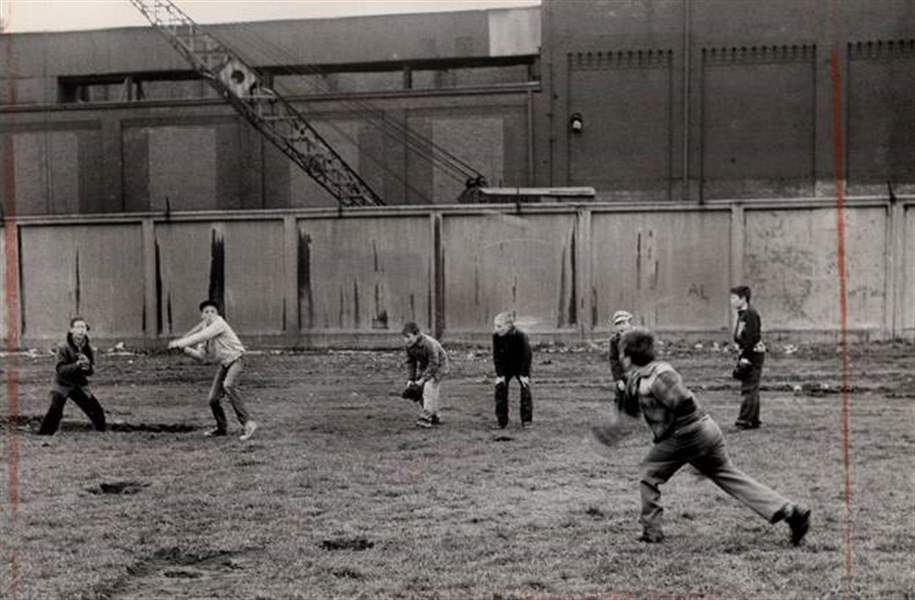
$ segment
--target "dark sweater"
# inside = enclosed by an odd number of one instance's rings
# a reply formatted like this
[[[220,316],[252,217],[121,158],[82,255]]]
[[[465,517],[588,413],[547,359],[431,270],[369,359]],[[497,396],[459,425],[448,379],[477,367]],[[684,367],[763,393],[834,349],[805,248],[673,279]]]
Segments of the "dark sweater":
[[[531,369],[532,353],[527,334],[513,326],[502,336],[493,334],[493,359],[497,377],[503,377],[524,376],[529,378]]]
[[[57,358],[55,380],[55,387],[62,392],[67,392],[76,387],[84,387],[88,385],[88,377],[94,373],[94,354],[88,336],[84,339],[84,343],[78,347],[74,341],[72,335],[68,332],[66,341],[59,344],[56,351]],[[90,365],[88,370],[84,370],[76,363],[81,353],[88,358]]]
[[[757,358],[757,353],[754,349],[761,340],[761,317],[754,307],[748,304],[746,309],[738,311],[737,322],[735,327],[734,340],[740,348],[740,358],[746,358],[752,361]]]

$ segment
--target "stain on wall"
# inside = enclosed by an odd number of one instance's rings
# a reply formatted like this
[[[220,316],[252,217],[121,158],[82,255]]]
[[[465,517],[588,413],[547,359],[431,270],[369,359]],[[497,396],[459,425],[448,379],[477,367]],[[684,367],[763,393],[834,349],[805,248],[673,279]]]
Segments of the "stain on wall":
[[[744,278],[753,289],[753,300],[766,320],[764,324],[769,328],[792,329],[838,328],[840,324],[838,271],[836,256],[836,214],[834,208],[795,211],[746,210]],[[846,211],[846,247],[848,324],[850,329],[880,328],[884,321],[886,286],[885,256],[887,248],[886,212],[883,206]]]
[[[429,266],[433,254],[430,222],[427,216],[393,218],[303,219],[298,222],[300,245],[298,270],[300,274],[299,301],[302,315],[309,315],[302,324],[303,330],[328,329],[357,330],[386,329],[397,335],[404,321],[419,319],[420,326],[430,327],[427,290],[431,289]],[[303,262],[306,258],[308,262],[307,270]]]
[[[144,300],[142,239],[140,225],[104,224],[65,226],[30,226],[20,228],[23,295],[30,302],[23,307],[22,319],[28,335],[39,337],[57,337],[68,328],[69,318],[79,314],[89,321],[96,336],[105,337],[131,336],[140,338],[143,334],[142,320]]]
[[[592,318],[600,329],[609,330],[609,319],[615,310],[624,309],[633,313],[638,323],[661,329],[712,329],[723,328],[728,303],[730,238],[728,234],[730,223],[730,212],[666,211],[662,212],[593,212],[592,217]]]
[[[488,331],[495,315],[503,311],[515,311],[530,331],[544,331],[575,326],[575,278],[573,274],[575,214],[507,214],[493,212],[474,216],[444,215],[443,220],[442,244],[444,259],[444,297],[447,308],[446,331]]]

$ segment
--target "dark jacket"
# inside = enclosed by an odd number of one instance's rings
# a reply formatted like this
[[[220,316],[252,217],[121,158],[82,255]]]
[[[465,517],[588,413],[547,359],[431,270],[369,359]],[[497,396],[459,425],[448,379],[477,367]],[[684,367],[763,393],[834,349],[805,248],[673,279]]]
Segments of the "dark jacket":
[[[447,356],[439,342],[425,334],[421,334],[413,345],[406,348],[407,357],[406,362],[407,376],[410,381],[419,380],[423,382],[429,380],[440,381],[447,371]]]
[[[72,335],[68,332],[66,341],[59,344],[56,351],[55,388],[62,393],[67,393],[74,388],[88,386],[88,377],[94,373],[94,353],[87,335],[82,346],[78,347],[74,341]],[[88,370],[84,370],[76,364],[81,353],[89,359],[90,365]]]
[[[757,346],[761,341],[761,317],[754,307],[748,304],[747,308],[738,312],[734,335],[734,340],[740,349],[740,354],[739,358],[745,358],[754,361],[758,360],[761,352],[757,352]]]
[[[529,378],[532,361],[532,352],[528,337],[524,332],[512,326],[503,336],[493,334],[493,359],[497,377],[503,377],[524,376]]]

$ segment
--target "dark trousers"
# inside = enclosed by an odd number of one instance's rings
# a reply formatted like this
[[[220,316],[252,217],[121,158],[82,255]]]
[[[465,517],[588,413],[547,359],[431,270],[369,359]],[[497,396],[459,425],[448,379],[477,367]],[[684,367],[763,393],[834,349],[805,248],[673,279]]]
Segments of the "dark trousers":
[[[218,369],[214,377],[209,394],[209,404],[217,425],[217,429],[223,432],[227,430],[227,420],[225,412],[220,404],[223,396],[227,397],[233,409],[240,424],[245,425],[249,419],[245,404],[238,387],[238,380],[243,370],[243,362],[240,357],[228,366],[219,365]]]
[[[660,504],[661,493],[659,487],[666,482],[684,465],[688,463],[692,465],[727,493],[743,503],[772,524],[785,516],[789,501],[775,491],[753,479],[735,467],[728,456],[720,428],[708,415],[698,421],[684,427],[652,447],[641,466],[640,482],[642,507],[640,521],[647,535],[662,535],[662,521],[663,509]]]
[[[522,423],[528,423],[532,421],[533,406],[530,385],[525,386],[520,384],[520,376],[515,375],[505,376],[505,382],[495,385],[495,412],[499,426],[503,428],[507,426],[509,415],[509,407],[508,403],[509,389],[509,384],[513,378],[518,378],[520,387],[520,411]]]
[[[742,399],[739,414],[737,421],[738,423],[756,427],[760,425],[760,402],[759,393],[761,376],[765,355],[760,353],[751,360],[751,368],[747,378],[741,382],[741,397]]]
[[[51,404],[40,426],[39,435],[52,435],[58,430],[63,414],[64,407],[68,398],[72,399],[82,411],[86,414],[97,431],[106,431],[106,421],[104,411],[99,402],[91,392],[75,387],[67,396],[56,390],[50,392]]]

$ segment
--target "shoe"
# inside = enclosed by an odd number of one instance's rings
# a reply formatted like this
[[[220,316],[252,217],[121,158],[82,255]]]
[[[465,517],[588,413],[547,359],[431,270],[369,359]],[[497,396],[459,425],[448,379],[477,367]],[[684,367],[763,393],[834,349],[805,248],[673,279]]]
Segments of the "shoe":
[[[206,437],[215,437],[226,436],[227,434],[226,430],[217,428],[206,431],[203,435]]]
[[[530,421],[523,421],[521,425],[522,429],[530,429],[532,426],[532,422]]]
[[[438,426],[442,425],[442,421],[438,415],[434,413],[431,417],[431,424],[434,426]]]
[[[796,546],[800,545],[809,529],[811,512],[811,509],[802,509],[795,506],[786,520],[791,530],[791,541],[792,545]]]
[[[238,438],[242,441],[246,441],[251,438],[254,433],[258,427],[257,423],[249,420],[245,424],[244,429],[244,433]]]
[[[423,416],[419,417],[415,423],[416,426],[422,428],[433,428],[433,423],[430,417]]]
[[[744,430],[751,429],[752,425],[745,421],[739,420],[734,423],[735,427],[739,429]]]
[[[651,533],[647,532],[643,532],[637,539],[637,541],[650,544],[663,542],[664,536],[662,532]]]

